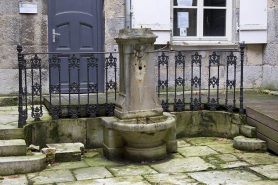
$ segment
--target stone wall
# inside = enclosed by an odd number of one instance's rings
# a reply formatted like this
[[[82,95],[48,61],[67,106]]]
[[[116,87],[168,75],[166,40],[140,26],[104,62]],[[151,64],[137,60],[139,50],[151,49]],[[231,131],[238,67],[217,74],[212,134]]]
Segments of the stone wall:
[[[48,23],[47,10],[47,0],[20,0],[20,2],[25,3],[25,2],[34,3],[38,5],[38,14],[19,14],[19,0],[1,0],[0,3],[0,71],[0,95],[8,95],[14,94],[15,96],[18,92],[18,68],[17,53],[16,48],[18,43],[23,44],[23,52],[48,52],[48,40],[47,27]],[[43,81],[44,93],[48,92],[48,73],[47,64],[43,62],[43,75],[42,79]]]
[[[263,79],[262,86],[267,89],[272,90],[278,90],[278,85],[277,81],[278,77],[278,24],[277,20],[278,16],[278,0],[268,0],[268,37],[267,44],[263,46],[262,51],[263,49],[263,61],[262,65],[263,71]]]
[[[104,36],[105,34],[104,41],[104,49],[106,52],[118,52],[118,46],[114,38],[118,35],[119,31],[120,30],[125,28],[125,0],[104,0],[104,25],[105,31]],[[110,69],[108,73],[108,79],[114,79],[113,75],[114,75],[113,69]],[[115,53],[112,55],[118,59],[119,59],[119,53]],[[119,73],[119,61],[117,61],[117,70]],[[119,84],[119,74],[118,72],[117,77],[117,84]]]

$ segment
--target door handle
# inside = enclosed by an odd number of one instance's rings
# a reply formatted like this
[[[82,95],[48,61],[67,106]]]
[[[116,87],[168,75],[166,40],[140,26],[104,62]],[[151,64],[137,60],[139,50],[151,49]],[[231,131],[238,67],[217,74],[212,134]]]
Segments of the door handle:
[[[55,29],[53,29],[53,43],[55,43],[55,36],[58,35],[62,35],[59,33],[55,33]]]

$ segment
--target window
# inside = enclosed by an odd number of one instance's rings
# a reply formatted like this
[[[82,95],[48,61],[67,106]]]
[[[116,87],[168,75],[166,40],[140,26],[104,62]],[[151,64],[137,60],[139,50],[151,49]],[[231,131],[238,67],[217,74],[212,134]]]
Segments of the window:
[[[232,10],[232,0],[174,0],[173,3],[173,38],[174,40],[211,41],[231,41]]]

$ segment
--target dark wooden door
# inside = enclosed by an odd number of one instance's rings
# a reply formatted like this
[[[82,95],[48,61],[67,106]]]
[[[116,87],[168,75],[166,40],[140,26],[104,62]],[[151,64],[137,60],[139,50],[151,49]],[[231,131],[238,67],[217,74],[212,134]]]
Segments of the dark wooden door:
[[[69,78],[71,83],[78,83],[78,68],[70,68],[70,77],[69,74],[68,59],[72,57],[73,53],[80,52],[84,53],[75,55],[77,59],[80,59],[80,85],[81,93],[87,92],[87,59],[91,56],[88,54],[84,54],[90,52],[99,52],[103,51],[102,21],[102,0],[48,0],[48,14],[49,24],[48,28],[49,44],[49,52],[66,53],[57,55],[61,60],[61,89],[62,93],[69,93]],[[103,71],[103,56],[99,54],[94,56],[99,59],[99,75],[98,82],[100,91],[103,91],[103,82],[104,78]],[[51,71],[51,81],[52,85],[56,85],[59,83],[58,72],[57,68]],[[96,81],[95,68],[94,70],[90,70],[89,81],[96,84]]]

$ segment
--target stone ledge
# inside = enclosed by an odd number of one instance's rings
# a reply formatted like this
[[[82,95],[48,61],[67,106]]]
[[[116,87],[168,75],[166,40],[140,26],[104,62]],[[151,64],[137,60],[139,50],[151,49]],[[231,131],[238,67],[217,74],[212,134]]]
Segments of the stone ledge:
[[[265,151],[267,150],[267,146],[266,141],[265,141],[258,139],[251,138],[247,138],[243,136],[238,136],[234,138],[233,147],[236,149],[248,151]]]
[[[257,136],[257,129],[254,127],[246,125],[241,125],[240,128],[240,134],[241,134],[247,137],[252,138],[256,138]]]

